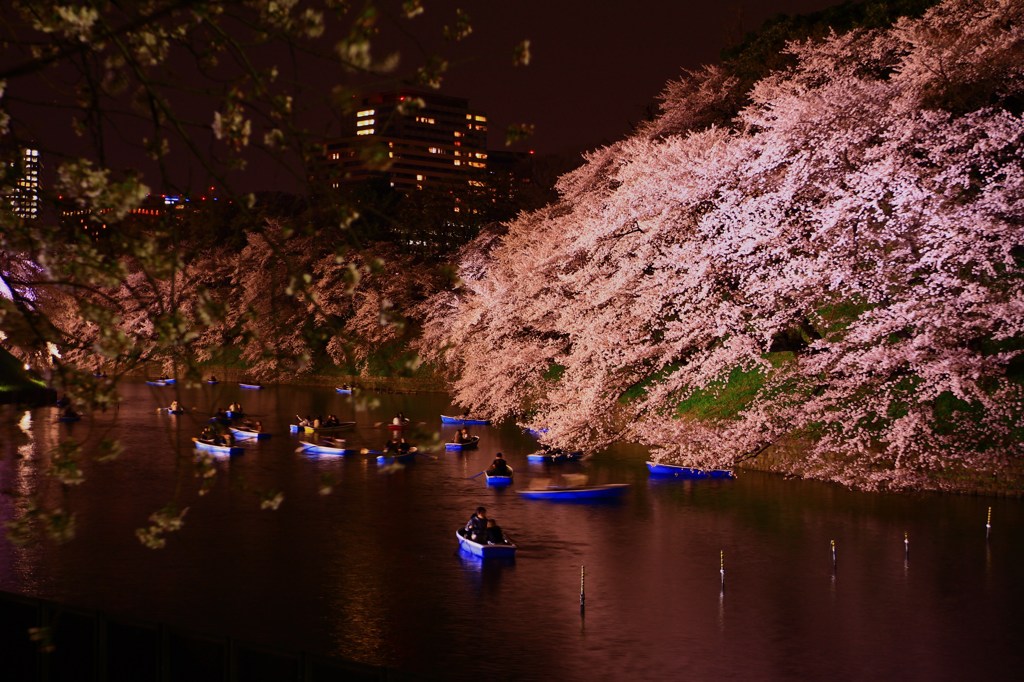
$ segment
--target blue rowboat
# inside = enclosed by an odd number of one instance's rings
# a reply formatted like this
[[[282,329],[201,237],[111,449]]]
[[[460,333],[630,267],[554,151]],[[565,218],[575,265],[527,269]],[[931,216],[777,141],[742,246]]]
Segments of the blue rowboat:
[[[569,461],[580,461],[584,456],[582,451],[567,452],[560,449],[545,449],[527,455],[528,462],[536,462],[557,463]]]
[[[169,407],[165,407],[167,408],[163,408],[167,414],[172,415],[176,415],[183,414],[187,411],[183,408],[173,409]]]
[[[485,544],[479,543],[466,537],[464,529],[457,529],[456,536],[459,544],[460,550],[469,554],[486,559],[493,558],[514,558],[517,547],[506,535],[504,544]]]
[[[377,455],[376,460],[379,465],[389,465],[397,463],[402,464],[408,464],[414,461],[416,456],[417,448],[413,447],[408,452],[397,454],[389,454],[385,453]]]
[[[257,390],[262,389],[262,385],[258,384],[243,383],[239,383],[239,387],[244,389]]]
[[[147,385],[156,386],[161,386],[161,387],[169,385],[167,381],[163,380],[147,380],[146,383]]]
[[[247,428],[228,427],[229,429],[234,436],[239,439],[261,440],[270,438],[272,434]]]
[[[352,394],[354,390],[350,387],[336,387],[336,392],[340,394]]]
[[[490,425],[492,420],[486,419],[479,419],[449,416],[445,415],[441,415],[441,421],[443,424],[458,425]]]
[[[308,441],[300,441],[300,445],[307,454],[340,456],[349,455],[368,455],[375,456],[383,454],[380,450],[373,450],[365,448],[357,448],[333,446],[322,444],[313,443]]]
[[[206,383],[210,385],[215,385],[219,383],[219,381],[218,380],[214,380],[210,379],[212,380],[207,380]]]
[[[66,414],[58,417],[57,422],[69,423],[76,422],[81,420],[81,415],[75,414]]]
[[[362,451],[357,448],[352,448],[340,446],[332,446],[324,444],[319,444],[307,441],[300,441],[301,447],[308,453],[322,455],[331,455],[340,456],[347,455],[358,454]]]
[[[196,449],[220,455],[240,455],[244,453],[244,449],[240,447],[221,445],[201,440],[194,437],[193,440]]]
[[[652,477],[664,478],[674,478],[694,480],[707,478],[728,479],[734,478],[733,472],[729,470],[718,469],[712,470],[706,470],[698,468],[675,465],[663,464],[649,461],[646,462],[649,472]]]
[[[550,486],[546,488],[521,490],[516,491],[522,496],[528,499],[536,499],[561,501],[614,499],[623,495],[628,490],[630,483],[617,483],[593,486]]]
[[[351,422],[342,422],[334,426],[324,426],[318,427],[290,424],[289,429],[291,433],[304,433],[308,434],[323,433],[328,433],[340,431],[353,428],[357,424],[353,421]]]
[[[457,451],[468,450],[477,448],[479,441],[479,436],[471,436],[468,441],[461,443],[450,442],[445,444],[446,450],[453,450]]]
[[[514,470],[508,466],[509,472],[507,475],[493,475],[487,471],[485,471],[486,484],[489,486],[498,487],[507,486],[511,484],[513,480]]]

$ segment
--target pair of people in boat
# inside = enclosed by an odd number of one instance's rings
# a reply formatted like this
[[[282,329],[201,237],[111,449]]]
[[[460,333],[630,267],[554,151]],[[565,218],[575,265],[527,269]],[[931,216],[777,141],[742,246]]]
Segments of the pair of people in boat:
[[[487,518],[486,508],[479,506],[467,522],[464,529],[467,537],[472,540],[481,544],[505,544],[506,540],[502,530],[495,520]]]
[[[308,415],[304,418],[296,414],[297,424],[299,426],[317,428],[338,426],[341,423],[337,415],[331,414],[326,419],[319,415],[315,418]]]
[[[487,474],[491,476],[510,476],[513,472],[505,460],[502,452],[497,452],[490,466],[487,470]]]
[[[470,434],[468,428],[462,426],[455,434],[453,443],[462,444],[468,443],[473,441],[474,439]]]
[[[399,426],[403,426],[409,423],[410,420],[406,417],[403,412],[398,412],[392,421],[392,425]]]
[[[234,443],[234,438],[230,431],[217,432],[211,426],[207,426],[199,436],[199,440],[210,444],[224,446],[232,446]]]
[[[236,414],[241,414],[243,411],[242,405],[239,403],[233,403],[229,405],[229,406],[227,411]]]

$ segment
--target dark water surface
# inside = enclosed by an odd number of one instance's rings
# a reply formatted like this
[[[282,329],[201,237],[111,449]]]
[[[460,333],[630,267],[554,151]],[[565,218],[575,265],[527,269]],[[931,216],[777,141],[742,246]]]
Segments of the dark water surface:
[[[662,680],[903,679],[926,680],[1017,679],[1024,664],[1023,503],[1013,500],[950,496],[858,494],[827,485],[747,472],[734,481],[649,481],[641,449],[623,446],[561,469],[526,463],[535,442],[511,424],[472,429],[482,437],[480,451],[460,455],[437,449],[408,468],[383,473],[370,457],[314,458],[296,453],[297,439],[286,431],[295,413],[331,413],[360,424],[351,441],[380,448],[388,434],[377,425],[400,410],[421,423],[419,442],[440,431],[439,414],[452,411],[447,395],[370,395],[371,406],[327,388],[281,386],[250,392],[231,384],[187,390],[126,384],[119,414],[69,426],[54,424],[55,409],[33,410],[18,426],[0,426],[0,488],[26,494],[36,487],[53,446],[68,431],[78,438],[115,434],[127,448],[117,463],[89,465],[86,482],[70,491],[69,505],[77,514],[77,538],[69,544],[17,548],[0,538],[0,589],[288,649],[335,655],[438,679]],[[212,408],[236,400],[260,417],[273,437],[218,465],[218,479],[209,494],[200,497],[190,467],[192,441]],[[594,482],[631,482],[624,500],[614,504],[563,504],[520,499],[514,489],[562,472],[586,472]],[[457,553],[454,532],[481,503],[521,545],[515,563],[485,565]],[[159,551],[144,548],[134,535],[152,512],[171,501],[190,507],[184,528]],[[488,489],[479,473],[500,449],[517,472],[512,489]],[[175,397],[199,410],[176,418],[154,411]],[[285,497],[278,511],[260,509],[261,495],[278,491]],[[580,566],[586,566],[586,611],[580,615]],[[16,503],[2,496],[0,520],[11,519]],[[727,590],[720,593],[720,552],[724,552]],[[993,507],[992,536],[985,538],[987,507]],[[829,548],[835,539],[838,559],[834,570]],[[904,553],[904,532],[910,535],[910,560]],[[319,494],[324,482],[333,482],[332,494]]]

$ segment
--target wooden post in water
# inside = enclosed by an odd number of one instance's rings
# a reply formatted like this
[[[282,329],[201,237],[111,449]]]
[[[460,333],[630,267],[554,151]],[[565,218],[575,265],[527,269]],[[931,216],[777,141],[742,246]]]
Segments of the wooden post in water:
[[[908,533],[906,530],[904,534],[905,557],[905,561],[909,561],[909,538]]]
[[[991,525],[992,507],[989,505],[988,509],[986,525],[986,540],[990,539]]]
[[[833,573],[835,573],[837,566],[837,553],[835,539],[831,539],[831,553],[833,569]]]
[[[585,566],[581,564],[580,585],[580,608],[581,612],[585,609]]]

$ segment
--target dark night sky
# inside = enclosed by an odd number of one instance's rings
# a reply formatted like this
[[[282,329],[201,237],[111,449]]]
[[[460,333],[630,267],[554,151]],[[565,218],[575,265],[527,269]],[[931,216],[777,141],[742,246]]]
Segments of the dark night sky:
[[[456,59],[466,53],[467,63],[454,63],[444,90],[470,99],[471,105],[484,110],[490,115],[493,147],[504,145],[503,129],[510,122],[533,122],[537,127],[531,146],[541,153],[590,148],[622,138],[644,115],[645,107],[653,102],[668,81],[677,78],[683,69],[717,62],[722,48],[737,44],[747,32],[755,30],[767,19],[779,13],[796,14],[816,11],[838,3],[834,0],[728,0],[721,2],[642,0],[603,3],[584,0],[519,0],[515,2],[446,2],[428,4],[428,11],[450,16],[450,7],[463,6],[473,21],[475,31],[456,52]],[[512,67],[512,46],[524,37],[531,40],[532,61],[529,67]]]
[[[518,148],[535,150],[539,154],[573,154],[621,139],[640,120],[668,81],[678,77],[682,69],[717,62],[722,48],[734,45],[773,15],[814,12],[835,4],[837,0],[727,0],[723,3],[658,0],[595,2],[591,0],[424,0],[426,13],[412,20],[395,20],[400,0],[382,0],[381,32],[373,51],[378,57],[396,49],[403,55],[398,74],[408,73],[421,61],[421,53],[443,52],[451,64],[441,92],[469,99],[471,106],[489,114],[491,148],[503,148],[505,128],[511,123],[533,123],[537,129],[532,139]],[[83,141],[72,133],[69,118],[74,111],[60,105],[30,78],[10,81],[6,101],[23,124],[22,133],[56,154],[44,159],[44,173],[52,174],[60,154],[77,154]],[[334,67],[301,65],[292,71],[303,92],[297,97],[296,108],[304,111],[303,122],[318,136],[331,137],[341,129],[330,102],[330,87],[347,78]],[[156,191],[172,189],[157,175],[155,166],[138,152],[138,141],[149,132],[144,123],[123,117],[106,132],[107,162],[114,168],[138,168]],[[232,172],[228,180],[239,190],[301,189],[303,170],[280,164],[281,159],[252,153],[247,170]],[[207,173],[187,157],[179,140],[166,160],[171,171],[170,186],[190,191],[210,183]],[[191,123],[190,134],[200,149],[210,149],[209,127],[215,102],[184,100],[177,103]],[[441,27],[453,20],[455,7],[465,8],[475,32],[455,46],[440,39]],[[531,40],[532,61],[528,67],[513,67],[513,47],[524,38]],[[69,91],[77,80],[63,70],[55,78]],[[193,78],[186,73],[174,79],[190,87]],[[17,63],[17,56],[9,52],[0,63]],[[12,102],[18,98],[37,101],[37,106]],[[343,36],[324,35],[326,46]]]

